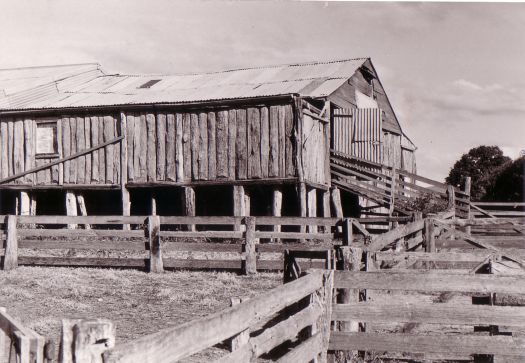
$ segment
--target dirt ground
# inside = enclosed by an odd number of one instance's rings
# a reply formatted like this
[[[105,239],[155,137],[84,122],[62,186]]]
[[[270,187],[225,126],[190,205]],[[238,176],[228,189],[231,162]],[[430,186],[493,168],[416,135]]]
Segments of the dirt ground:
[[[133,270],[93,269],[83,268],[57,268],[21,267],[10,272],[0,271],[0,306],[5,307],[11,315],[40,334],[59,342],[61,318],[108,318],[116,324],[117,343],[125,342],[170,326],[174,326],[228,307],[230,297],[252,297],[281,284],[281,274],[260,273],[256,276],[242,276],[225,272],[192,272],[182,271],[151,274]]]

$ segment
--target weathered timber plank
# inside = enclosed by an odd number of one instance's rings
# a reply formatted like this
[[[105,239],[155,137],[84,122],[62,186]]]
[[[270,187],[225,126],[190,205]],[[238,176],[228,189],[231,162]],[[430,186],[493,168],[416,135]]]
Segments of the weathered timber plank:
[[[166,180],[166,126],[166,114],[162,113],[158,113],[156,117],[156,134],[157,138],[156,143],[156,158],[157,156],[156,165],[156,180]],[[173,145],[174,140],[170,141]]]
[[[192,176],[193,180],[200,180],[199,175],[199,163],[200,165],[199,154],[200,133],[199,122],[199,115],[192,113],[191,116],[191,148]]]
[[[38,215],[36,216],[18,216],[18,222],[22,224],[97,224],[143,224],[145,218],[141,216],[54,216]],[[38,232],[41,229],[37,229]]]
[[[168,258],[164,258],[164,265],[166,268],[187,269],[219,269],[238,270],[241,268],[242,262],[240,259],[238,260],[203,259],[186,259]]]
[[[106,175],[106,183],[111,184],[115,182],[114,167],[114,151],[115,145],[109,145],[105,147]],[[104,141],[107,141],[113,139],[115,134],[114,131],[114,120],[112,116],[104,116]]]
[[[8,122],[5,120],[1,120],[0,125],[0,133],[1,133],[0,137],[1,145],[0,143],[1,152],[1,156],[0,160],[1,164],[0,174],[3,180],[5,178],[9,175],[8,148]]]
[[[294,122],[293,111],[291,105],[286,105],[288,106],[284,106],[285,116],[284,120],[285,122],[285,143],[286,147],[285,158],[285,169],[286,171],[285,176],[290,176],[292,177],[296,175],[294,156],[293,135],[294,131]]]
[[[268,177],[279,177],[279,151],[280,153],[279,144],[279,106],[271,106],[269,112],[269,140],[268,163]]]
[[[473,305],[441,304],[443,303],[429,304],[394,303],[390,302],[388,304],[368,303],[334,304],[332,308],[332,319],[335,321],[347,321],[354,320],[362,322],[385,323],[390,323],[401,322],[405,323],[412,322],[417,323],[463,325],[494,325],[517,326],[525,326],[525,307],[495,306]]]
[[[77,132],[77,120],[74,116],[69,118],[70,134],[70,154],[75,154],[77,151],[77,136],[76,138]],[[77,184],[78,164],[78,157],[70,161],[69,183],[73,184]]]
[[[228,231],[202,231],[198,232],[186,231],[161,231],[160,233],[161,237],[189,238],[224,238],[239,239],[243,237],[242,232]]]
[[[323,349],[323,335],[319,332],[314,335],[303,342],[299,345],[293,348],[290,352],[286,353],[283,357],[276,361],[279,363],[285,363],[308,362],[315,359],[317,356]]]
[[[220,111],[217,113],[216,134],[216,158],[217,162],[216,166],[217,178],[227,178],[229,170],[228,167],[228,111]]]
[[[147,133],[147,137],[146,150],[147,148],[146,157],[146,161],[147,181],[156,181],[156,164],[157,160],[156,151],[156,145],[157,141],[156,132],[156,124],[155,115],[151,113],[146,114]]]
[[[228,110],[228,117],[227,121],[228,123],[228,178],[233,181],[236,177],[236,152],[237,124],[236,117],[237,113],[236,110]]]
[[[99,154],[101,151],[99,148],[91,153],[92,165],[91,181],[95,182],[100,182],[99,171],[99,162],[100,158]],[[91,129],[91,143],[93,146],[98,145],[99,141],[99,122],[97,116],[90,117]],[[128,174],[129,176],[129,169]],[[64,173],[65,175],[65,170]]]
[[[57,120],[57,152],[60,158],[63,158],[64,156],[62,152],[63,151],[62,140],[63,142],[62,133],[62,124],[67,120],[63,117]],[[64,180],[64,167],[63,163],[57,164],[58,170],[58,184],[63,186]],[[34,159],[36,152],[36,142],[33,142],[32,153]],[[36,139],[36,133],[33,127],[33,138]],[[33,161],[33,168],[35,164]]]
[[[370,245],[366,246],[366,251],[378,251],[399,239],[408,235],[419,231],[424,228],[424,220],[420,220],[410,223],[398,228],[377,236],[371,241]]]
[[[183,116],[183,163],[184,181],[190,181],[192,177],[192,148],[190,142],[192,141],[191,134],[191,118],[190,114],[186,113]]]
[[[135,122],[135,117],[133,113],[126,113],[126,130],[124,130],[126,134],[127,154],[127,161],[126,165],[127,171],[127,181],[135,181],[134,156],[134,144]]]
[[[399,334],[361,333],[331,332],[329,349],[334,350],[353,350],[407,352],[420,353],[440,353],[465,355],[478,354],[493,354],[525,357],[525,338],[520,337],[500,336],[434,335]]]
[[[198,174],[199,176],[198,180],[208,180],[208,126],[208,116],[206,112],[201,112],[198,116],[199,135],[198,150]]]
[[[72,266],[95,267],[125,267],[144,268],[147,264],[145,259],[135,258],[126,259],[122,258],[98,258],[76,257],[51,257],[19,256],[19,265],[38,266],[65,266],[67,267]]]
[[[62,119],[62,153],[63,157],[71,155],[70,144],[71,146],[70,137],[70,118],[66,117]],[[69,183],[70,167],[71,161],[67,161],[63,163],[64,167],[64,178],[63,183]]]
[[[269,175],[269,151],[270,145],[269,115],[269,111],[267,107],[262,107],[260,110],[260,116],[261,138],[260,150],[261,166],[262,178],[267,178]]]
[[[30,119],[25,119],[23,124],[24,140],[24,170],[28,170],[34,167],[34,158],[33,147],[36,142],[34,139],[33,130],[33,121]],[[33,179],[33,174],[27,174],[24,178],[24,182],[32,183]]]
[[[76,133],[75,138],[76,136],[77,151],[86,150],[85,139],[85,131],[84,118],[78,116],[76,119],[77,128],[76,129]],[[86,156],[81,156],[77,158],[77,184],[83,184],[87,181],[85,180],[86,174]]]
[[[166,181],[176,181],[179,174],[179,180],[182,180],[183,169],[182,168],[182,123],[181,114],[177,114],[179,124],[176,125],[176,115],[169,113],[166,116]],[[181,167],[179,172],[178,167]]]
[[[121,140],[118,144],[114,145],[114,165],[113,170],[114,180],[114,184],[120,184],[121,164],[120,166],[121,160],[121,144],[126,141]],[[125,137],[120,129],[120,122],[118,117],[113,117],[114,138],[121,136]]]
[[[176,179],[178,181],[184,181],[185,177],[184,176],[186,172],[185,168],[191,165],[186,166],[184,156],[185,141],[184,136],[184,128],[183,115],[178,112],[175,116],[175,151],[175,157]]]
[[[207,156],[208,164],[208,180],[215,180],[217,175],[216,164],[217,160],[216,159],[217,148],[216,143],[216,116],[215,112],[208,112],[207,119],[207,124],[208,144],[207,142],[208,150]]]
[[[133,130],[134,128],[133,141],[133,159],[134,181],[137,181],[141,180],[140,155],[141,153],[141,133],[142,131],[141,126],[140,115],[135,113],[134,118],[134,125]],[[128,126],[129,128],[129,123]]]
[[[248,154],[248,178],[252,179],[256,178],[257,179],[262,177],[261,164],[261,126],[260,113],[258,108],[248,108],[247,112],[248,126],[247,144]]]
[[[92,147],[91,138],[91,118],[89,117],[85,117],[84,120],[84,138],[85,146],[84,144],[85,149],[89,149]],[[86,155],[85,174],[85,181],[86,185],[91,183],[92,168],[92,159],[93,153],[91,153]]]
[[[102,185],[106,183],[106,152],[105,148],[98,150],[99,156],[98,166],[99,168],[99,181]],[[104,143],[104,117],[99,115],[98,120],[98,143],[99,145]]]
[[[94,250],[123,250],[142,251],[146,250],[148,246],[143,242],[113,242],[101,241],[68,241],[46,240],[40,240],[36,241],[28,240],[23,240],[19,242],[19,248],[38,249],[71,249]],[[144,233],[142,231],[142,238]]]
[[[129,231],[123,230],[101,230],[93,229],[89,230],[79,229],[72,230],[68,229],[20,229],[18,234],[22,237],[26,237],[30,238],[34,237],[38,238],[45,237],[65,237],[71,239],[79,237],[106,237],[129,238],[139,238],[142,240],[144,237],[144,230],[138,230]],[[42,240],[33,241],[27,238],[27,242],[33,242],[38,243]],[[66,243],[70,240],[59,241],[56,243]],[[142,222],[145,221],[143,217]]]
[[[237,179],[247,179],[248,165],[247,132],[247,119],[246,110],[242,109],[238,109],[236,115],[236,127],[237,131],[236,144],[236,171]]]
[[[321,288],[322,284],[322,276],[320,272],[311,274],[282,286],[277,287],[256,299],[252,299],[201,319],[186,323],[176,327],[162,330],[158,332],[121,345],[112,349],[104,354],[104,361],[108,363],[118,362],[122,363],[144,361],[176,361],[214,345],[244,330],[261,320]]]
[[[24,121],[21,119],[16,119],[14,123],[13,142],[13,156],[14,174],[17,174],[25,170],[24,161],[25,163],[24,152]],[[20,183],[24,180],[18,179],[14,182]]]
[[[276,106],[277,108],[278,115],[279,139],[278,144],[279,142],[278,163],[279,177],[286,177],[286,169],[287,147],[289,146],[286,141],[287,137],[292,135],[292,130],[287,129],[286,117],[286,113],[285,106]],[[290,149],[289,152],[290,152],[294,149]],[[287,134],[290,133],[290,135]]]
[[[144,181],[148,180],[148,125],[146,115],[141,113],[139,120],[140,130],[139,135],[140,139],[139,148],[139,162],[140,176],[139,181]],[[135,130],[137,133],[137,126],[135,126]]]
[[[360,272],[336,271],[335,280],[335,287],[340,288],[356,288],[377,289],[396,290],[442,292],[487,293],[511,293],[525,294],[525,284],[521,283],[519,277],[513,276],[502,276],[475,274],[464,274],[440,273],[430,270],[426,272],[409,273],[388,271]]]

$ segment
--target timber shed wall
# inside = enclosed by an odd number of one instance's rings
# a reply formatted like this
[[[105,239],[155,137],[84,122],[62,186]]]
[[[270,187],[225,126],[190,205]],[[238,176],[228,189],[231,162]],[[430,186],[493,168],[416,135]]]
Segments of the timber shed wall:
[[[0,188],[45,186],[108,187],[119,187],[122,169],[126,174],[125,179],[129,185],[182,184],[198,182],[261,180],[297,178],[297,127],[292,104],[277,105],[222,108],[184,111],[164,109],[153,112],[143,111],[126,111],[109,114],[90,114],[50,117],[57,120],[57,155],[46,157],[36,157],[36,117],[0,116],[0,175],[3,179],[36,167],[77,153],[121,136],[125,137],[123,141],[109,145],[85,155],[2,184]],[[323,161],[317,148],[321,147],[324,153],[323,127],[315,120],[307,118],[303,146],[308,163],[304,163],[306,172],[305,181],[325,184],[326,177],[320,165]],[[121,157],[121,149],[126,151]]]

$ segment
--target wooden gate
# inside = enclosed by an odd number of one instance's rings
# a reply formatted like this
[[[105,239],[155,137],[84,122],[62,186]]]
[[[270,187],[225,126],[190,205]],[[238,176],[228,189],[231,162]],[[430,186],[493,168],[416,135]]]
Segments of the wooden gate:
[[[375,108],[369,108],[365,109],[334,109],[333,114],[332,132],[333,148],[335,151],[344,153],[359,158],[378,163],[382,163],[382,110]]]

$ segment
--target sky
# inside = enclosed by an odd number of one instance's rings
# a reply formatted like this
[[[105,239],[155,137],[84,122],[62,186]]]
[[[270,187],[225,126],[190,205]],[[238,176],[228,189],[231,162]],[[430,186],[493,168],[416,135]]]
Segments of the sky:
[[[240,1],[104,0],[77,1],[71,0],[0,0],[0,68],[92,62],[99,62],[108,73],[189,73],[275,64],[371,57],[404,131],[418,147],[417,154],[418,174],[440,180],[444,179],[455,161],[471,148],[480,145],[498,145],[509,157],[516,158],[525,145],[525,3],[494,3],[342,2]]]

